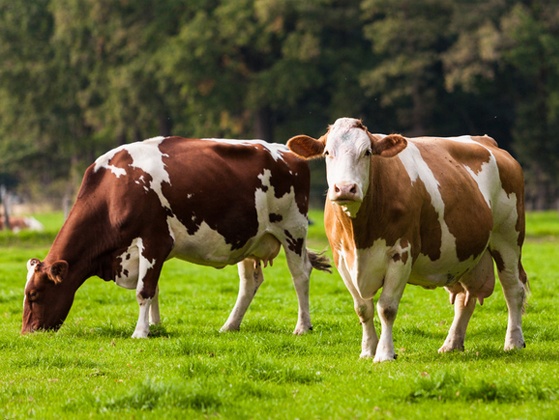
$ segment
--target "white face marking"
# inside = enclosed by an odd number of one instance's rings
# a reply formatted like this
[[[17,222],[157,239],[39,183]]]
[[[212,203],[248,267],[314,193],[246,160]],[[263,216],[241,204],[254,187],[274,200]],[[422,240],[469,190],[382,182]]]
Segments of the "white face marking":
[[[26,286],[30,281],[35,271],[35,266],[40,262],[36,259],[29,259],[27,263],[27,268],[28,272],[27,273],[27,277]]]
[[[201,140],[211,141],[229,144],[234,145],[253,146],[256,144],[263,146],[271,155],[275,161],[283,160],[283,154],[290,152],[286,145],[274,143],[269,143],[265,141],[257,139],[251,140],[224,139],[213,138],[205,138]]]
[[[35,266],[40,262],[36,259],[29,259],[27,263],[27,270],[26,285],[24,290],[27,289],[27,285],[28,286],[35,271]],[[25,292],[24,294],[24,298],[23,303],[25,309],[26,296]]]
[[[348,118],[340,118],[332,125],[329,131],[325,148],[327,179],[329,187],[328,195],[331,201],[336,201],[335,190],[337,186],[356,185],[356,201],[343,204],[344,210],[353,218],[356,214],[362,200],[368,189],[370,180],[370,167],[371,157],[367,154],[371,149],[371,140],[364,130],[355,126],[356,120]]]

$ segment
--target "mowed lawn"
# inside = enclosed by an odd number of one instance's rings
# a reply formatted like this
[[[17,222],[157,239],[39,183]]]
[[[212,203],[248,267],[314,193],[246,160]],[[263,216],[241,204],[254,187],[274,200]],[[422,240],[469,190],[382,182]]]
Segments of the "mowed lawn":
[[[51,233],[11,235],[0,231],[0,418],[120,418],[359,419],[471,418],[478,419],[558,419],[559,415],[559,214],[550,213],[529,214],[524,260],[532,291],[524,320],[526,350],[503,353],[507,314],[505,301],[499,285],[483,306],[478,306],[469,325],[465,353],[438,354],[454,314],[444,289],[431,291],[408,285],[402,300],[394,332],[398,360],[381,364],[359,359],[361,330],[351,299],[338,273],[313,272],[311,283],[311,314],[315,330],[305,336],[292,336],[298,303],[282,253],[264,272],[266,279],[247,314],[239,333],[218,333],[235,301],[238,285],[236,266],[218,270],[174,260],[167,262],[160,280],[162,323],[147,340],[130,339],[139,313],[133,292],[92,277],[78,292],[67,321],[60,331],[20,336],[23,289],[26,275],[25,262],[32,257],[43,258],[61,221],[60,215],[46,215],[42,218]],[[311,213],[310,248],[317,250],[327,249],[320,211]]]

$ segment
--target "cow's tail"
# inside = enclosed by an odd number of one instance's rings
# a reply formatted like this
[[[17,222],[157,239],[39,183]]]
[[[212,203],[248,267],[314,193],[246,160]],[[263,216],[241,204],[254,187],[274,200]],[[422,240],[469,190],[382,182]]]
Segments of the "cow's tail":
[[[313,268],[331,273],[332,273],[331,265],[330,261],[328,257],[324,255],[324,252],[317,253],[307,249],[308,256],[310,261]]]
[[[522,308],[522,312],[525,313],[526,307],[527,298],[530,293],[530,286],[527,275],[523,267],[521,262],[519,260],[519,277],[522,284],[524,288],[523,303]]]

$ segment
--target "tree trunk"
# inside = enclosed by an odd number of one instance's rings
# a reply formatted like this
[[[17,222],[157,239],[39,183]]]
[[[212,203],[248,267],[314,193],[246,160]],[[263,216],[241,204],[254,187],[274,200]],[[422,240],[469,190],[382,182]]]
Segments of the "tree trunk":
[[[8,230],[12,230],[11,229],[9,210],[9,202],[8,204],[9,199],[9,195],[5,186],[3,185],[1,186],[0,187],[0,201],[2,202],[3,208],[4,217],[3,218],[3,222],[4,229]]]
[[[269,107],[264,107],[259,109],[255,113],[253,130],[255,138],[264,140],[270,142],[274,142],[273,136],[273,132],[272,113]]]

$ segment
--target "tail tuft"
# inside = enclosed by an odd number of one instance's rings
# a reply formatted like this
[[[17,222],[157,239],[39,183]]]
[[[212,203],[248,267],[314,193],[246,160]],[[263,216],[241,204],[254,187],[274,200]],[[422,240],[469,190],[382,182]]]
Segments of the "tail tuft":
[[[314,251],[307,250],[308,255],[310,261],[313,268],[330,273],[332,273],[332,269],[330,261],[328,257],[324,255],[324,252],[318,253],[312,252]]]

